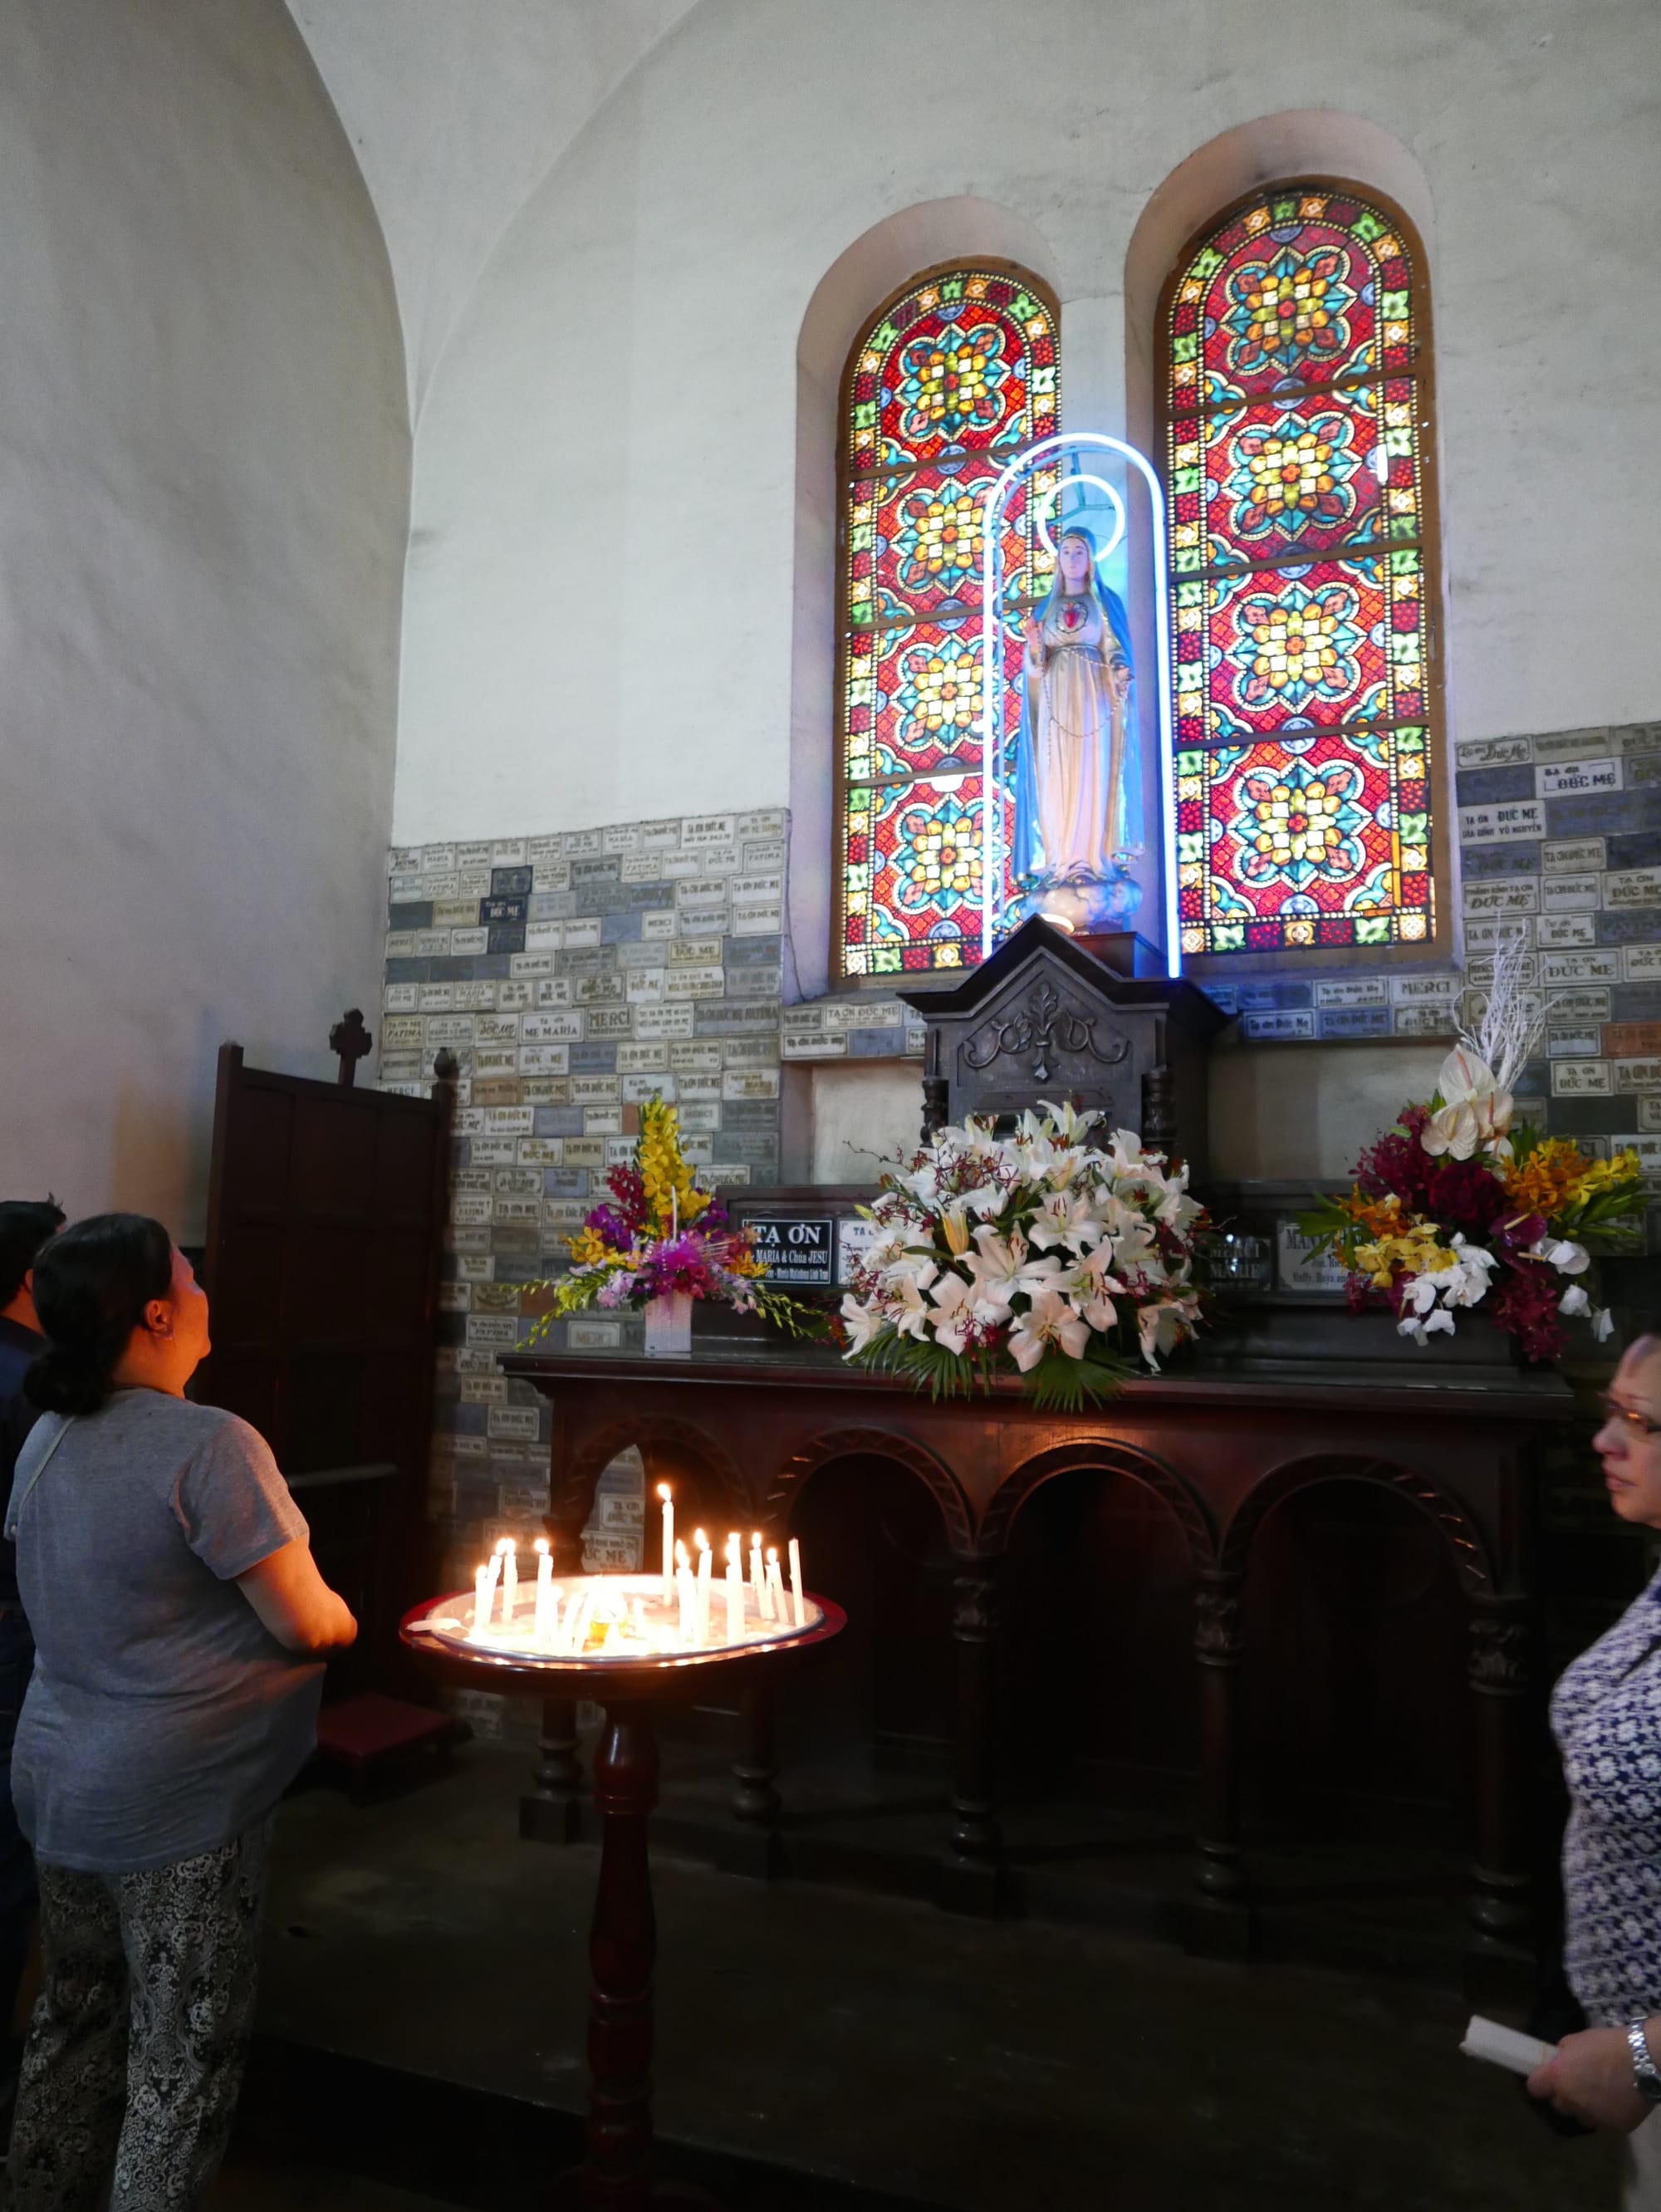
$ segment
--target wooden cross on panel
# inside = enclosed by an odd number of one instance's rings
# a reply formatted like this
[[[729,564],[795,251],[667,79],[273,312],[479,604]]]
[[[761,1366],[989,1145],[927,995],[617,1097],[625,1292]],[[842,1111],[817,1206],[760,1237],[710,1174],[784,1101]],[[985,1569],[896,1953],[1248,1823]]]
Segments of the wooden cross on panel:
[[[347,1010],[342,1020],[332,1028],[329,1036],[330,1048],[337,1055],[340,1064],[338,1080],[342,1086],[353,1087],[355,1063],[368,1054],[373,1044],[372,1036],[365,1028],[361,1009]]]

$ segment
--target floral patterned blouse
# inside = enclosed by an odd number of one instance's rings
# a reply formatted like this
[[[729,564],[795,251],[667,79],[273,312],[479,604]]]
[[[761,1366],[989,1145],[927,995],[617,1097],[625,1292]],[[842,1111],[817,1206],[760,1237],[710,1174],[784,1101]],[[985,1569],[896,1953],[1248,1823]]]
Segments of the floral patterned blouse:
[[[1592,2025],[1619,2025],[1661,2012],[1661,1572],[1615,1626],[1564,1671],[1553,1696],[1552,1719],[1573,1802],[1563,1850],[1566,1927],[1565,1963],[1570,1984]]]

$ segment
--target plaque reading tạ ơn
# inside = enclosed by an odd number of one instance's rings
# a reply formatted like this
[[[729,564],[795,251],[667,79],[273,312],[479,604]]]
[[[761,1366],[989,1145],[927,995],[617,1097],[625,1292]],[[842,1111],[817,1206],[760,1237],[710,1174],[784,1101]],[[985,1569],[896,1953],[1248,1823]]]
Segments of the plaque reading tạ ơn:
[[[749,1214],[744,1224],[753,1232],[757,1255],[766,1263],[768,1281],[779,1284],[829,1288],[834,1284],[834,1222],[831,1216],[804,1218]]]

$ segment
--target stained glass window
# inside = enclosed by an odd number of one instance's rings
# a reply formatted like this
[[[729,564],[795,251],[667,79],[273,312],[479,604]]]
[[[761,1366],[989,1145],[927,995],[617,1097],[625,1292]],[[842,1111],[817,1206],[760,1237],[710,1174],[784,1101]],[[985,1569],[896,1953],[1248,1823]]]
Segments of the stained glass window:
[[[1428,367],[1414,250],[1398,219],[1346,190],[1288,186],[1271,190],[1227,219],[1190,257],[1167,295],[1167,476],[1171,536],[1179,919],[1185,955],[1423,944],[1434,930],[1430,781],[1432,726],[1425,619],[1434,574],[1422,458]]]
[[[843,618],[840,641],[837,961],[844,978],[960,969],[980,958],[983,743],[980,730],[983,521],[987,492],[1010,459],[1058,427],[1057,310],[1034,282],[1017,272],[980,264],[919,278],[878,313],[857,344],[847,371],[843,421]],[[1006,686],[1006,743],[1018,726],[1021,618],[1054,565],[1034,534],[1034,507],[1055,481],[1040,468],[1011,494],[1003,513],[1002,645]],[[996,804],[1009,805],[1002,776]]]

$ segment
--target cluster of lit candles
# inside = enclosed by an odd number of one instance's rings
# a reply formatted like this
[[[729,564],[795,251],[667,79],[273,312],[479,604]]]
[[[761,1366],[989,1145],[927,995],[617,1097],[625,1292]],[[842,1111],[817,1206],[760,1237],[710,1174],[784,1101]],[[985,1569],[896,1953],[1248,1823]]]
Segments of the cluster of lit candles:
[[[694,1530],[696,1569],[684,1543],[676,1540],[673,1498],[668,1485],[660,1483],[657,1492],[662,1504],[662,1603],[667,1607],[678,1600],[680,1632],[683,1645],[693,1649],[709,1644],[712,1581],[712,1552],[702,1528]],[[776,1547],[768,1547],[764,1563],[760,1534],[752,1534],[749,1548],[749,1583],[759,1620],[807,1626],[797,1539],[788,1540],[790,1613],[786,1613],[786,1595]],[[728,1642],[740,1641],[743,1633],[745,1589],[739,1533],[731,1532],[726,1540],[724,1587]]]
[[[482,1644],[518,1643],[528,1627],[530,1649],[549,1655],[580,1656],[595,1646],[613,1652],[633,1644],[659,1650],[705,1650],[745,1641],[747,1612],[755,1634],[778,1635],[806,1629],[809,1620],[797,1540],[787,1543],[788,1586],[776,1547],[763,1549],[759,1532],[749,1538],[747,1575],[740,1533],[728,1534],[719,1598],[724,1607],[724,1635],[712,1637],[712,1619],[717,1599],[712,1548],[702,1528],[694,1529],[691,1550],[676,1538],[673,1502],[668,1485],[658,1486],[662,1508],[662,1565],[660,1577],[602,1575],[579,1577],[563,1588],[555,1581],[551,1548],[546,1537],[535,1540],[536,1569],[533,1612],[527,1624],[520,1607],[518,1548],[512,1538],[500,1539],[490,1559],[476,1571],[474,1613],[467,1640]]]

